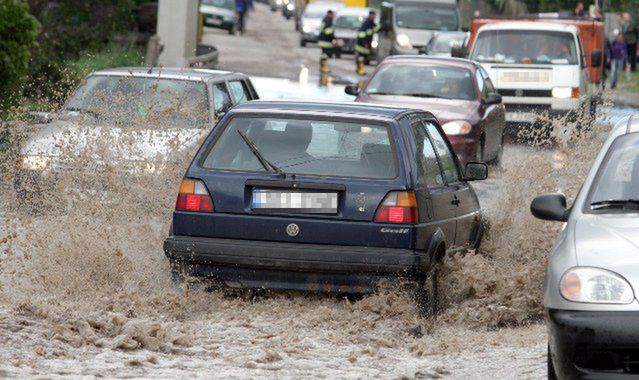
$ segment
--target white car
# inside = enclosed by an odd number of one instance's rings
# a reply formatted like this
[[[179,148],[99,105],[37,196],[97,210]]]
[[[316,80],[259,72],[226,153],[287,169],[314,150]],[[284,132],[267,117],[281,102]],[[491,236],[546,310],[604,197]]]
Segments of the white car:
[[[535,198],[531,205],[532,214],[541,219],[563,222],[564,226],[556,240],[549,258],[543,289],[543,299],[548,329],[548,378],[568,379],[637,378],[639,374],[639,302],[636,295],[639,290],[639,114],[620,121],[611,132],[596,158],[573,204],[568,208],[563,194],[547,194]]]

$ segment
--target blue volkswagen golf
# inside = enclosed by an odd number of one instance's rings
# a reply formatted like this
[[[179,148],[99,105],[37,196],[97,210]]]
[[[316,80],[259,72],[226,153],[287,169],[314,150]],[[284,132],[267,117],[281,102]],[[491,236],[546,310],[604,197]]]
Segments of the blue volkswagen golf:
[[[484,163],[468,163],[462,171],[449,143],[433,115],[423,111],[375,105],[276,101],[256,101],[236,106],[219,121],[199,150],[187,171],[179,190],[170,233],[163,246],[176,274],[216,279],[231,287],[310,290],[330,292],[370,293],[381,278],[402,276],[419,281],[431,301],[435,299],[437,262],[445,253],[477,246],[481,240],[483,223],[477,196],[467,181],[487,178],[487,169]]]

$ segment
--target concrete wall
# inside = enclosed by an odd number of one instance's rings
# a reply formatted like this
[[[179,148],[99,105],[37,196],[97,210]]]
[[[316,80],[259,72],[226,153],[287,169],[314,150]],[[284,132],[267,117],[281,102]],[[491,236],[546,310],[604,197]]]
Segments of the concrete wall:
[[[186,58],[195,55],[197,35],[198,5],[198,0],[159,0],[158,19],[158,23],[157,32],[160,38],[160,42],[164,47],[162,52],[159,57],[158,63],[163,66],[171,67],[173,66],[182,67],[186,65]]]

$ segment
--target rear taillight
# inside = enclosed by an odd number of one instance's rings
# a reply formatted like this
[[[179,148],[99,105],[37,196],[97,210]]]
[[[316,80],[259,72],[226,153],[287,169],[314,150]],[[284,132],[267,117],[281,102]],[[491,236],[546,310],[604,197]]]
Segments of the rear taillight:
[[[417,208],[415,195],[413,192],[399,191],[390,192],[384,199],[375,216],[375,222],[406,224],[415,224],[417,221]]]
[[[180,186],[175,208],[178,211],[205,212],[214,212],[212,200],[203,182],[199,180],[188,179],[184,179]]]

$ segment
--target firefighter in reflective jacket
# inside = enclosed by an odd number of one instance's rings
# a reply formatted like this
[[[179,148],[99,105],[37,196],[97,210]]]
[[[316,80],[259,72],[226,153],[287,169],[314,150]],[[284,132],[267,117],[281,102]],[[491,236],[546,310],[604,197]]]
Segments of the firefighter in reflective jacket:
[[[367,57],[372,56],[372,49],[373,35],[380,30],[380,26],[375,23],[376,13],[375,11],[370,11],[368,18],[363,23],[359,29],[355,48],[356,54],[356,71],[358,75],[366,75],[364,65]]]
[[[334,14],[331,10],[328,10],[320,26],[319,31],[319,36],[318,45],[321,49],[320,62],[320,69],[322,73],[328,73],[328,58],[332,56],[334,52],[335,46],[335,42],[333,22],[333,18]]]

